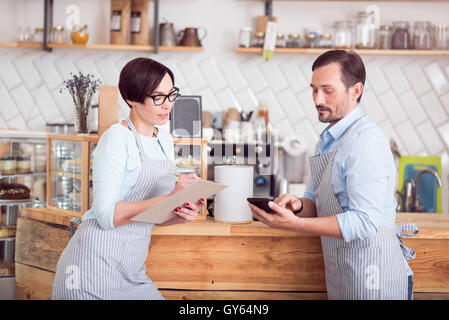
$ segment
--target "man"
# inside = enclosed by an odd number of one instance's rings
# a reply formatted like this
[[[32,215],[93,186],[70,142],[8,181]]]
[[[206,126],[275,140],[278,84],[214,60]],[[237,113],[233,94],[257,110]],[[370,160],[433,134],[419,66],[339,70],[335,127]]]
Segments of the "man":
[[[313,74],[311,84],[313,99],[317,109],[319,121],[330,124],[322,133],[316,147],[314,156],[310,158],[311,176],[306,193],[300,199],[290,194],[283,194],[268,204],[273,212],[269,213],[249,204],[255,218],[271,227],[308,232],[320,235],[324,258],[327,290],[329,299],[411,299],[412,291],[412,274],[405,257],[413,258],[414,252],[401,244],[399,228],[395,225],[396,211],[396,202],[394,195],[396,169],[388,141],[372,121],[358,107],[364,87],[366,73],[363,62],[358,54],[341,50],[332,50],[324,53],[315,60],[312,67]],[[291,212],[300,209],[298,216]]]

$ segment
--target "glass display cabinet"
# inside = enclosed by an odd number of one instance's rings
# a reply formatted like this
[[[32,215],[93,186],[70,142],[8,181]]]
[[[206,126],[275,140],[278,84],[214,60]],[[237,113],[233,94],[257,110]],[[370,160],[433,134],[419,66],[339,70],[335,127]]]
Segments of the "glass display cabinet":
[[[207,150],[208,144],[207,139],[193,138],[173,138],[174,140],[175,162],[176,160],[177,173],[181,174],[196,173],[202,180],[207,180]],[[203,206],[197,218],[198,220],[202,220],[206,219],[208,211],[206,206]]]
[[[70,214],[74,216],[81,217],[91,206],[93,201],[92,190],[92,178],[91,155],[98,141],[98,135],[83,135],[57,134],[49,133],[47,137],[47,185],[46,189],[47,199],[47,207],[54,210]]]
[[[45,207],[45,201],[46,139],[46,132],[26,132],[15,130],[0,130],[0,287],[5,283],[1,281],[8,281],[15,276],[14,267],[15,246],[16,234],[16,223],[23,207]]]

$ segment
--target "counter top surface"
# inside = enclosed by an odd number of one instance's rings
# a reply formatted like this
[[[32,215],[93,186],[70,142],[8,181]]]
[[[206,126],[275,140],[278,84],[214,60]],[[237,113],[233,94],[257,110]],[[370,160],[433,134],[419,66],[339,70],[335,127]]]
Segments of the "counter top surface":
[[[217,222],[210,217],[206,220],[200,220],[189,223],[170,226],[156,226],[153,230],[152,235],[173,235],[220,236],[256,236],[279,237],[315,237],[317,236],[303,232],[297,232],[279,229],[271,228],[257,221],[251,223],[241,224],[236,224]],[[436,214],[422,213],[405,213],[401,212],[397,214],[396,223],[399,225],[409,223],[415,223],[419,229],[419,233],[411,239],[449,239],[449,213]],[[47,208],[22,208],[22,217],[30,218],[50,223],[62,224],[68,226],[70,220],[73,216],[53,211]]]

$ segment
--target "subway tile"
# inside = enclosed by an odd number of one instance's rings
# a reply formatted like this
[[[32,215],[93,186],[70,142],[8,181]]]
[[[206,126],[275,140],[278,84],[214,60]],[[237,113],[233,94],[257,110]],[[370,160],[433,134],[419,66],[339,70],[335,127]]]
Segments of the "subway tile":
[[[361,100],[360,105],[364,111],[370,118],[373,122],[378,123],[382,122],[386,119],[386,115],[381,106],[376,96],[372,90],[366,90],[368,91],[364,91]]]
[[[426,119],[427,119],[426,113],[424,111],[418,99],[413,91],[408,91],[408,92],[404,94],[399,97],[399,100],[404,109],[414,125],[420,123]]]
[[[37,88],[33,91],[31,93],[38,108],[40,115],[49,122],[48,120],[57,116],[60,112],[60,111],[52,96],[45,86],[43,85]]]
[[[241,64],[239,64],[239,67],[241,71],[252,91],[256,93],[268,87],[268,84],[260,70],[254,60],[250,60],[245,62]]]
[[[382,70],[384,74],[389,81],[390,84],[392,88],[396,94],[401,94],[407,91],[408,90],[410,90],[410,86],[402,71],[398,66],[396,63],[391,63],[382,67]]]
[[[33,61],[36,68],[39,73],[42,80],[46,85],[49,90],[52,90],[61,86],[63,81],[58,72],[55,66],[55,58],[59,56],[55,52],[50,53],[41,56],[37,59]]]
[[[119,71],[117,70],[116,69],[115,65],[110,56],[105,56],[105,57],[95,60],[94,63],[95,66],[101,76],[102,80],[103,80],[102,85],[117,85],[119,80]]]
[[[162,63],[166,66],[173,72],[175,80],[175,86],[181,88],[187,85],[187,82],[185,78],[179,68],[175,60],[171,59],[167,59]],[[182,91],[181,94],[184,94]]]
[[[63,56],[63,57],[55,61],[55,64],[58,71],[60,75],[63,80],[64,81],[70,78],[72,73],[73,74],[77,74],[78,70],[75,65],[73,61],[75,61],[69,56]]]
[[[414,63],[404,68],[404,73],[411,85],[413,89],[415,95],[419,96],[427,92],[432,89],[432,88],[426,77],[424,73],[418,64]]]
[[[24,85],[20,85],[20,86],[10,91],[11,96],[17,106],[20,113],[25,120],[26,121],[30,120],[34,113],[34,110],[36,107],[35,103],[26,87]]]
[[[443,71],[438,64],[434,62],[434,63],[431,64],[425,67],[424,69],[431,83],[437,94],[441,94],[444,93],[449,90],[449,83]]]
[[[221,90],[227,86],[226,82],[220,71],[214,58],[211,57],[199,63],[199,68],[204,78],[213,92]]]
[[[389,141],[392,140],[397,144],[399,152],[403,155],[407,155],[408,153],[401,139],[391,124],[388,120],[377,125],[378,127]]]
[[[386,112],[388,116],[388,119],[395,125],[405,120],[406,120],[407,117],[405,113],[398,100],[394,94],[393,91],[389,90],[389,91],[379,96],[379,100],[383,108]]]
[[[277,64],[270,62],[265,61],[261,63],[260,62],[259,67],[264,77],[267,81],[270,88],[273,92],[277,92],[287,87],[289,85],[288,84],[280,70]]]
[[[424,144],[431,155],[435,155],[444,150],[444,144],[430,121],[427,121],[416,127],[417,132],[421,138]]]
[[[19,73],[13,64],[11,55],[5,54],[0,56],[0,76],[5,86],[8,90],[17,86],[23,82],[22,78],[21,78]]]
[[[37,59],[36,55],[29,55],[27,54],[13,61],[15,66],[23,80],[29,91],[41,84],[42,80],[40,76],[33,63],[33,59]]]
[[[446,94],[440,97],[441,102],[443,105],[447,113],[449,113],[449,93]]]
[[[277,92],[276,97],[281,107],[291,123],[294,123],[305,117],[305,113],[293,94],[290,90],[285,90],[278,93]]]
[[[9,120],[7,124],[9,129],[17,129],[22,131],[26,131],[30,130],[30,129],[21,114],[16,115],[16,116]]]
[[[216,94],[216,98],[218,101],[222,109],[226,110],[229,108],[235,108],[239,110],[243,110],[242,109],[238,101],[232,91],[228,88],[225,89]]]
[[[27,126],[28,124],[29,129],[33,131],[46,131],[46,122],[44,118],[40,115],[33,117],[33,119],[29,120]]]
[[[90,55],[88,55],[84,57],[83,58],[76,61],[75,62],[76,67],[84,74],[87,75],[87,74],[91,74],[97,79],[101,80],[101,84],[104,85],[109,81],[105,81],[105,80],[102,75],[98,70],[95,62],[94,61],[94,56]],[[115,84],[118,85],[118,83]]]
[[[226,80],[227,83],[234,92],[238,92],[243,89],[247,87],[248,85],[240,70],[237,65],[237,64],[232,61],[226,60],[226,61],[219,63],[218,64],[221,72]]]
[[[18,109],[11,97],[10,93],[4,85],[0,82],[0,95],[2,98],[0,101],[0,114],[3,119],[7,122],[11,119],[17,116],[19,113]]]
[[[280,68],[289,84],[289,89],[295,94],[307,89],[310,88],[310,79],[308,80],[306,79],[298,67],[297,63],[295,61],[291,61],[280,65]]]
[[[374,63],[370,63],[365,66],[366,68],[366,80],[369,81],[371,87],[377,95],[381,94],[385,92],[390,89],[389,83],[388,82],[379,66]]]
[[[216,99],[214,95],[209,88],[206,88],[202,90],[197,92],[197,94],[202,96],[202,110],[204,111],[208,111],[213,112],[211,113],[218,112],[224,110],[220,104]]]
[[[51,90],[51,94],[54,100],[58,106],[60,111],[60,115],[63,120],[62,122],[72,122],[74,118],[74,107],[72,99],[69,93],[65,90],[64,89],[61,93],[59,89]],[[47,122],[54,122],[54,121],[50,119],[50,116],[47,120]]]
[[[449,149],[449,122],[446,122],[446,123],[438,127],[437,129],[440,135],[445,143],[446,147],[446,149]]]
[[[445,111],[438,98],[433,91],[432,91],[427,94],[421,97],[420,100],[424,110],[435,125],[438,126],[440,125],[448,119],[447,113]]]
[[[305,113],[306,114],[308,119],[313,123],[319,122],[318,121],[318,115],[316,109],[316,107],[313,101],[312,94],[310,90],[306,90],[296,96],[299,103],[302,109]]]
[[[236,98],[237,98],[242,109],[242,111],[249,112],[257,109],[258,103],[259,103],[257,98],[249,88],[247,88],[243,90],[236,94]]]
[[[196,65],[193,63],[189,61],[183,61],[182,63],[178,64],[179,69],[188,84],[194,91],[199,90],[206,87],[208,85],[207,84]]]
[[[406,121],[396,126],[396,131],[397,131],[410,155],[416,155],[416,154],[424,149],[424,146],[421,140],[418,135],[409,121]]]

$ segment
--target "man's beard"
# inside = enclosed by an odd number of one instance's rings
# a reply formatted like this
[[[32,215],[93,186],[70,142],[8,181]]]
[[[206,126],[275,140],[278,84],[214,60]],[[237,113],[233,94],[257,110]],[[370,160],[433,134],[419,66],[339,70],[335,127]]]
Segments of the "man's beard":
[[[334,115],[331,109],[325,106],[321,105],[317,105],[316,107],[318,112],[318,108],[323,109],[329,112],[330,113],[328,118],[322,119],[319,112],[318,113],[318,117],[320,122],[326,123],[335,122],[341,120],[343,117],[340,115]]]

